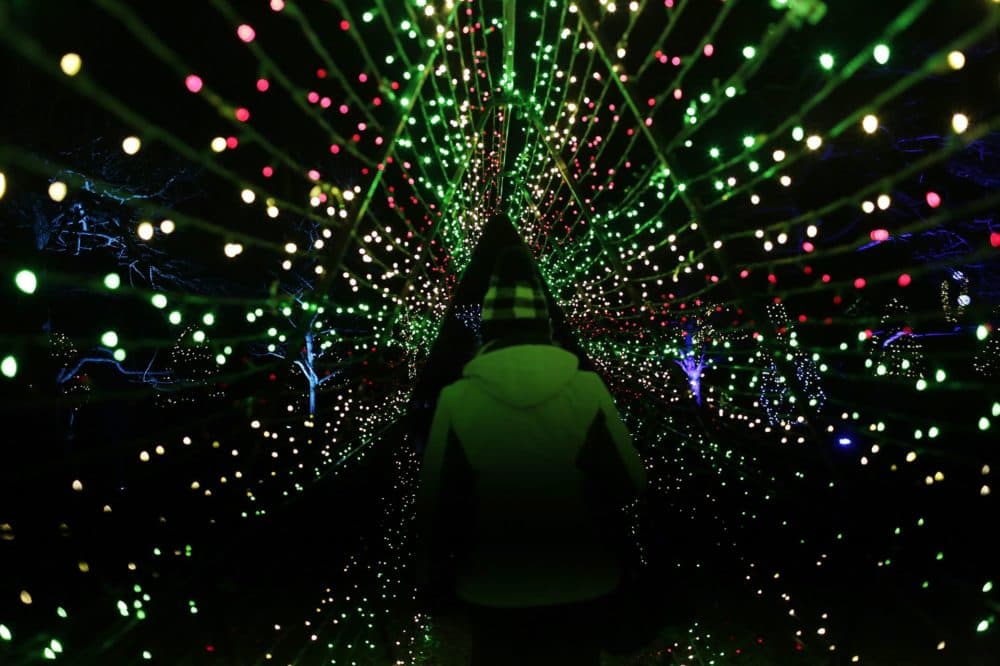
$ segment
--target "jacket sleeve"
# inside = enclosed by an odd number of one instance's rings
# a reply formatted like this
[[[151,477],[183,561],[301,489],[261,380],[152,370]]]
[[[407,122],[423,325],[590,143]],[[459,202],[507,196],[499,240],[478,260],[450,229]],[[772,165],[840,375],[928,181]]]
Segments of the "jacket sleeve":
[[[613,398],[600,376],[595,373],[590,373],[593,375],[594,389],[598,397],[598,408],[603,412],[605,425],[620,458],[636,491],[640,492],[646,487],[647,478],[644,464],[638,452],[633,445],[631,436],[618,411]]]

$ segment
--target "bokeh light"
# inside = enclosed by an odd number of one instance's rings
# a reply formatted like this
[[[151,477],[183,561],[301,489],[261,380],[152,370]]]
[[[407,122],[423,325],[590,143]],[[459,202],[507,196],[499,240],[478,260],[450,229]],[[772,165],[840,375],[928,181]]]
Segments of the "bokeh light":
[[[60,59],[60,67],[65,75],[72,77],[79,73],[82,67],[82,60],[79,54],[74,53],[67,53]]]

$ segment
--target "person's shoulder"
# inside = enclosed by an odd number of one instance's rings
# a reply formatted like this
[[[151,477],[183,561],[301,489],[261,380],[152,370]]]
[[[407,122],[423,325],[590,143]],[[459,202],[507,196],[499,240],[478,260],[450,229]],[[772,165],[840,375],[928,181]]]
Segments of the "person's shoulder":
[[[598,372],[586,370],[579,370],[575,379],[576,384],[580,390],[592,395],[602,398],[609,393],[608,388],[602,377]]]
[[[603,381],[598,373],[593,371],[588,370],[578,369],[576,376],[578,381],[587,384],[603,383]]]
[[[463,380],[460,379],[446,385],[440,390],[439,395],[439,400],[453,393],[454,393],[454,387]]]
[[[469,378],[462,377],[451,383],[444,386],[439,393],[438,401],[440,402],[446,399],[454,399],[455,396],[461,394],[465,387],[469,383]]]
[[[574,384],[579,390],[591,393],[598,391],[599,387],[603,385],[603,381],[598,373],[588,370],[578,369],[573,379]]]

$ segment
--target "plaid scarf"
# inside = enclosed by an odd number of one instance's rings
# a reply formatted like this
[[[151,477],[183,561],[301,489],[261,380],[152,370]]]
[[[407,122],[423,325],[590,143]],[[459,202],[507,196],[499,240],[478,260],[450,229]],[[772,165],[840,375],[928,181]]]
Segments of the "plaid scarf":
[[[547,320],[549,315],[544,293],[534,280],[521,279],[512,284],[501,284],[497,275],[493,275],[483,303],[481,316],[483,321],[516,320]]]

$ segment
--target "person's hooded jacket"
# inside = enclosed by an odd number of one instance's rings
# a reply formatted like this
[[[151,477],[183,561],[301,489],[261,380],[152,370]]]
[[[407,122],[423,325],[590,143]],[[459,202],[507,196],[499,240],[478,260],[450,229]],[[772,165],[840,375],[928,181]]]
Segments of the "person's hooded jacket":
[[[492,607],[521,607],[569,603],[597,598],[616,590],[622,574],[621,564],[592,507],[587,488],[594,465],[582,465],[584,449],[606,448],[598,466],[625,479],[634,495],[645,486],[645,469],[607,389],[598,374],[579,370],[577,356],[552,344],[518,344],[493,350],[485,349],[465,366],[462,378],[441,391],[424,455],[417,501],[418,528],[433,542],[447,542],[454,555],[454,580],[456,596],[468,602]],[[440,546],[428,556],[442,557]]]

